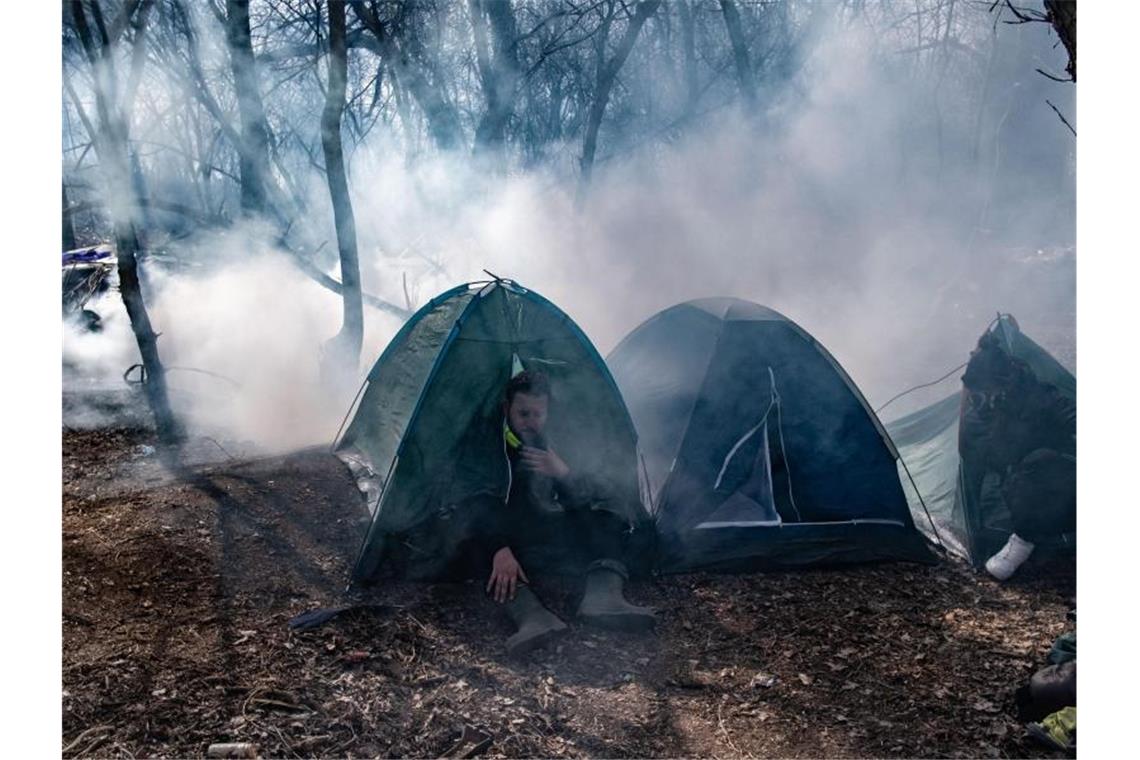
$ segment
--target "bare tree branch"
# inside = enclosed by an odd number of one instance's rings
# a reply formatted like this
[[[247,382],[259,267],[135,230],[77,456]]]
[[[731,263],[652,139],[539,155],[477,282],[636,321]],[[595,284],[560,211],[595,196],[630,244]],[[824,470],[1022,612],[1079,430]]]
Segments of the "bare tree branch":
[[[1065,125],[1072,133],[1075,138],[1076,136],[1076,131],[1056,106],[1050,101],[1046,99],[1046,102],[1053,110],[1058,116]]]

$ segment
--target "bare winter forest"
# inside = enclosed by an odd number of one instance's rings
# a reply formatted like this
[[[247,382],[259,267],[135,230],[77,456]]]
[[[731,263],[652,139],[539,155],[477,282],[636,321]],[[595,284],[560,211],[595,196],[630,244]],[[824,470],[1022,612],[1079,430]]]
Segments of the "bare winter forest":
[[[1070,2],[975,0],[64,0],[61,4],[62,239],[63,275],[63,747],[65,756],[202,756],[210,744],[244,742],[270,757],[359,756],[1044,756],[1013,718],[1012,695],[1064,627],[1076,591],[1072,560],[1044,564],[1004,588],[955,563],[648,582],[634,592],[663,612],[657,638],[631,639],[577,632],[561,647],[518,666],[498,653],[505,626],[487,624],[475,594],[398,584],[337,623],[312,633],[290,632],[284,622],[304,609],[338,603],[367,518],[353,479],[311,447],[329,445],[371,366],[410,315],[448,287],[493,276],[514,280],[559,304],[604,355],[649,315],[685,299],[730,295],[774,307],[829,347],[874,407],[961,364],[996,312],[1006,312],[1070,370],[1076,371],[1076,14]],[[891,404],[896,416],[948,394],[944,383]]]
[[[97,304],[102,332],[68,331],[64,346],[68,377],[120,386],[123,370],[141,360],[159,397],[168,384],[178,422],[277,447],[328,441],[365,370],[409,312],[449,286],[495,273],[536,289],[567,309],[605,354],[637,322],[671,302],[708,295],[737,295],[780,309],[821,337],[875,402],[954,367],[996,310],[1009,311],[1070,367],[1074,365],[1075,139],[1075,88],[1066,75],[1067,54],[1040,9],[1015,13],[1003,4],[946,0],[911,2],[350,2],[301,2],[151,2],[63,3],[63,248],[114,242],[126,287],[141,266],[143,300]],[[294,413],[287,430],[278,424],[283,404]]]

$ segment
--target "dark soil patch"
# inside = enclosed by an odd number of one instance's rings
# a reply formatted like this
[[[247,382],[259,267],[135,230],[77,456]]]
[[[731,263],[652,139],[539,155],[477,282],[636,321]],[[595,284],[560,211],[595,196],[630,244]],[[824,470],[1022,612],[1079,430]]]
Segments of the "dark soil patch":
[[[557,649],[512,662],[502,651],[510,626],[474,584],[391,584],[351,599],[389,606],[350,612],[310,632],[292,632],[286,621],[309,608],[345,604],[344,586],[365,526],[363,504],[344,467],[324,452],[208,466],[169,468],[146,431],[94,430],[64,433],[63,742],[66,756],[202,756],[211,742],[254,742],[264,756],[441,756],[468,724],[493,737],[486,756],[1048,757],[1028,741],[1014,715],[1013,692],[1043,661],[1076,591],[1073,558],[1041,561],[1004,586],[951,561],[931,568],[902,564],[778,574],[677,576],[634,585],[630,596],[662,613],[658,634],[642,637],[599,632],[577,626]],[[539,588],[557,611],[570,611],[576,588],[568,581],[550,581]]]

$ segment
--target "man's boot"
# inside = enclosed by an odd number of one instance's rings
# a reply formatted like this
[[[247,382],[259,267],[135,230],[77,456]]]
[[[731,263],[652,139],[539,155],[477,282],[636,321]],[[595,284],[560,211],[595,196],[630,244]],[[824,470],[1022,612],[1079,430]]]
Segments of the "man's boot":
[[[508,654],[513,656],[521,655],[547,644],[568,632],[568,626],[554,614],[546,609],[528,585],[521,584],[517,587],[515,598],[506,602],[504,606],[508,614],[517,627],[517,632],[508,638],[506,645]]]
[[[587,570],[584,595],[578,608],[577,617],[586,623],[612,629],[631,631],[643,631],[651,629],[655,622],[655,613],[651,608],[632,605],[623,597],[623,585],[629,574],[622,562],[607,559],[593,562]]]
[[[1004,547],[985,563],[986,570],[995,578],[1001,581],[1008,580],[1028,558],[1035,548],[1034,544],[1021,538],[1014,532]]]

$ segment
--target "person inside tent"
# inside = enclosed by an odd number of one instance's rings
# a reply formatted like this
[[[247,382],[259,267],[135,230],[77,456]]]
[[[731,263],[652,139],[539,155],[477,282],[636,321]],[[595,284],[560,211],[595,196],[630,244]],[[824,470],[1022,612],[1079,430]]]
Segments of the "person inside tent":
[[[624,560],[627,525],[615,514],[605,508],[605,500],[587,474],[573,471],[545,437],[552,393],[549,378],[539,371],[524,371],[509,380],[504,393],[504,440],[511,468],[511,483],[506,504],[499,503],[481,513],[474,549],[475,566],[488,573],[486,591],[494,601],[502,604],[519,630],[507,640],[508,652],[518,654],[543,645],[567,631],[567,625],[543,605],[530,587],[526,567],[540,564],[551,551],[580,555],[587,561],[584,593],[575,616],[584,623],[626,630],[647,630],[656,620],[651,609],[630,604],[623,596],[623,585],[629,574]]]
[[[1004,547],[986,561],[985,568],[997,580],[1008,580],[1028,558],[1037,545],[1076,531],[1076,407],[1054,387],[1037,379],[1028,365],[1001,350],[998,336],[989,332],[980,339],[962,379],[966,392],[960,430],[960,441],[967,487],[979,495],[987,472],[995,472],[1000,477],[1000,495],[1009,511],[1013,531]]]

